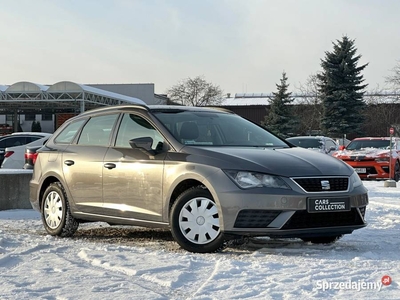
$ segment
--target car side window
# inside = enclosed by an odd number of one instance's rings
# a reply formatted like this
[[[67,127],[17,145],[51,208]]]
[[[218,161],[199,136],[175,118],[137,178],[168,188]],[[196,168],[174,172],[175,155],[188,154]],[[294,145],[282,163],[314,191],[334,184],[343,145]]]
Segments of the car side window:
[[[102,146],[108,146],[109,144],[110,136],[116,120],[119,114],[112,114],[110,115],[105,115],[93,117],[86,123],[82,131],[77,144],[79,145]]]
[[[27,144],[42,138],[41,136],[29,136],[31,137],[26,137],[26,140]]]
[[[331,147],[335,147],[336,149],[336,144],[332,141],[330,140],[326,140],[326,148],[328,151]]]
[[[76,134],[86,120],[87,119],[84,119],[73,122],[72,122],[63,129],[57,136],[54,141],[55,143],[64,144],[68,144],[72,142]]]
[[[122,147],[131,148],[129,141],[136,138],[145,137],[150,137],[154,140],[151,149],[156,150],[160,142],[163,142],[164,139],[161,135],[148,121],[141,117],[133,114],[126,113],[123,116],[118,132],[115,147]]]
[[[26,143],[26,137],[22,136],[17,136],[19,137],[11,137],[7,139],[6,140],[6,147],[12,147],[16,146],[25,145]]]

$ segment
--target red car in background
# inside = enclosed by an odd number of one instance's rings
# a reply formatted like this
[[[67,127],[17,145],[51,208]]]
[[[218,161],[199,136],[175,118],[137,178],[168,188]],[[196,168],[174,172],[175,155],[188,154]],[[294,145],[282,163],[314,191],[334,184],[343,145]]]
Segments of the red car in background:
[[[355,169],[361,179],[392,179],[397,182],[400,178],[400,138],[396,137],[364,137],[360,138],[356,138],[349,143],[346,147],[341,146],[339,151],[334,152],[332,156],[344,161]],[[390,147],[390,142],[392,143],[391,148]]]

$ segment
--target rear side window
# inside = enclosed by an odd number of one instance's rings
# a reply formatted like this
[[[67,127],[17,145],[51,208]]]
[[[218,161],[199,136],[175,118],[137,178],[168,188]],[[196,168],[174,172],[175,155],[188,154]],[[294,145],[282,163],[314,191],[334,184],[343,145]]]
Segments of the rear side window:
[[[111,115],[106,115],[93,117],[87,122],[82,131],[77,144],[79,145],[102,146],[108,146],[109,144],[110,136],[116,120],[119,114],[113,114]]]
[[[26,143],[26,137],[24,136],[20,136],[16,137],[11,137],[5,140],[5,147],[12,147],[16,146],[25,145]]]
[[[30,137],[26,137],[26,142],[27,144],[42,138],[42,136],[28,136]]]
[[[84,118],[83,120],[79,120],[71,123],[64,128],[58,135],[55,139],[54,141],[55,143],[68,144],[72,142],[76,134],[86,120]]]

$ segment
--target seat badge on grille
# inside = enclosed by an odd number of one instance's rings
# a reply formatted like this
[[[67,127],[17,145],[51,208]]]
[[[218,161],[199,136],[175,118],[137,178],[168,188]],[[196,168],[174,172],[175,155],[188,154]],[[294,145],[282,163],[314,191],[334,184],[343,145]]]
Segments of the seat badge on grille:
[[[322,190],[330,190],[330,184],[328,180],[321,180],[321,186]]]

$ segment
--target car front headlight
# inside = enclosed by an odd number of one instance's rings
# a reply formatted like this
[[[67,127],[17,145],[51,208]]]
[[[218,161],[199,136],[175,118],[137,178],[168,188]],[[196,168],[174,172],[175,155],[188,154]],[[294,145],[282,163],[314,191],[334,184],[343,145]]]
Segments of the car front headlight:
[[[254,172],[242,171],[229,170],[225,170],[225,172],[240,188],[247,189],[261,187],[277,188],[284,189],[291,189],[280,177],[271,175]]]
[[[376,160],[374,161],[379,162],[389,162],[390,158],[388,157],[379,157],[374,159]]]
[[[350,181],[352,184],[354,188],[359,186],[363,185],[363,184],[359,176],[356,172],[352,172],[354,173],[350,176]]]

